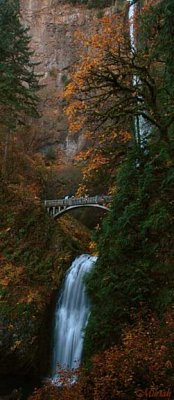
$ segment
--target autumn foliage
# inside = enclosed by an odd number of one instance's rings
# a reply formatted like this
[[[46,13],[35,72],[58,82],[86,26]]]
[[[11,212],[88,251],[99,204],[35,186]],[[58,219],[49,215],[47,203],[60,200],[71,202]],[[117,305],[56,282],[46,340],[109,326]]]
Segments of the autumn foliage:
[[[148,321],[144,322],[139,318],[135,326],[125,329],[122,336],[122,344],[119,346],[114,346],[99,354],[95,355],[92,359],[92,365],[89,371],[82,367],[76,374],[77,380],[73,385],[69,383],[70,377],[74,375],[74,371],[59,371],[61,381],[64,387],[57,387],[48,382],[42,389],[37,390],[28,400],[56,400],[57,398],[61,400],[89,400],[134,399],[138,398],[138,393],[143,393],[143,390],[152,388],[157,391],[162,390],[172,389],[173,381],[173,353],[171,346],[173,339],[173,330],[174,326],[173,313],[172,310],[166,314],[162,325],[155,316],[149,316]]]
[[[142,8],[140,13],[134,15],[134,22],[136,49],[130,41],[129,26],[127,16],[128,11],[127,6],[122,13],[104,15],[99,21],[94,19],[95,25],[90,35],[86,36],[81,32],[77,32],[76,38],[83,43],[84,51],[79,57],[79,63],[75,65],[71,80],[64,91],[64,98],[67,102],[65,110],[68,117],[70,130],[75,134],[81,130],[86,137],[91,148],[81,154],[82,164],[84,168],[84,186],[81,187],[82,191],[86,189],[93,190],[103,180],[106,187],[113,186],[113,177],[116,170],[126,157],[127,149],[135,141],[140,147],[142,139],[145,143],[149,133],[149,125],[153,126],[154,130],[158,130],[164,138],[173,121],[173,99],[169,84],[165,67],[165,57],[156,50],[161,40],[159,34],[163,24],[162,12],[158,6],[159,2],[154,0],[149,2]],[[144,138],[140,137],[140,129],[138,118],[143,118],[144,129]],[[105,181],[104,176],[107,176],[107,185]],[[165,113],[161,112],[165,105]],[[137,127],[133,126],[136,119]]]
[[[130,132],[129,115],[124,114],[124,120],[117,126],[115,113],[120,113],[119,108],[112,103],[117,101],[117,94],[113,84],[113,80],[121,71],[124,76],[125,70],[123,72],[122,58],[130,62],[129,45],[129,40],[125,29],[125,37],[123,34],[123,16],[117,15],[117,24],[115,24],[115,15],[104,16],[100,21],[94,19],[95,25],[90,36],[86,36],[79,31],[76,34],[76,40],[80,41],[83,45],[84,51],[80,56],[79,62],[76,66],[70,82],[67,86],[64,93],[64,97],[67,103],[65,110],[68,117],[69,124],[69,128],[74,134],[82,130],[86,137],[89,146],[87,150],[78,155],[77,161],[85,164],[84,171],[84,181],[86,186],[93,191],[96,186],[100,188],[100,182],[101,180],[108,190],[108,183],[106,183],[106,176],[108,181],[110,176],[112,183],[116,165],[118,165],[122,159],[125,152],[125,144],[129,142],[132,136]],[[125,79],[125,86],[130,80],[131,71]],[[80,190],[84,187],[82,185]]]

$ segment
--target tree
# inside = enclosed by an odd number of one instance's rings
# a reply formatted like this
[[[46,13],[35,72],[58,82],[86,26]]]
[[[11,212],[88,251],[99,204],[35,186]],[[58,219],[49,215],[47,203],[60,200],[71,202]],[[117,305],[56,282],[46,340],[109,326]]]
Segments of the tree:
[[[173,147],[174,128],[173,123],[173,96],[174,84],[169,73],[171,67],[169,59],[163,59],[162,52],[161,38],[162,32],[167,32],[164,43],[171,43],[173,33],[166,26],[170,22],[167,17],[168,7],[162,2],[156,6],[148,8],[142,20],[142,32],[141,45],[137,52],[142,56],[142,62],[137,64],[137,69],[144,71],[144,65],[148,65],[147,75],[140,74],[144,90],[145,115],[151,120],[151,125],[143,147],[130,146],[127,158],[117,172],[116,189],[112,208],[104,222],[98,238],[98,246],[99,256],[96,266],[87,278],[87,284],[92,303],[92,310],[86,332],[85,353],[89,357],[92,348],[96,351],[102,348],[107,348],[120,340],[120,335],[125,324],[135,324],[134,317],[140,312],[145,320],[150,311],[155,310],[162,318],[165,311],[170,307],[174,300],[173,293],[173,224],[174,220],[173,207],[174,182]],[[140,110],[142,106],[138,104],[133,108],[136,116]],[[154,103],[150,96],[150,92],[154,94]],[[170,91],[168,88],[170,78]],[[147,80],[151,75],[151,81]],[[168,0],[168,5],[172,3]]]
[[[138,41],[137,49],[131,47],[128,26],[125,22],[125,14],[103,17],[100,22],[101,26],[96,26],[90,38],[85,38],[81,35],[82,40],[88,48],[87,52],[82,56],[69,84],[65,91],[65,97],[68,102],[66,109],[70,124],[70,128],[73,132],[77,132],[82,128],[95,144],[93,154],[98,151],[106,156],[108,148],[108,153],[114,149],[115,156],[119,150],[120,142],[124,144],[125,138],[135,140],[135,131],[134,136],[130,134],[135,118],[144,120],[143,137],[136,137],[136,142],[143,141],[144,147],[150,134],[149,126],[153,127],[153,136],[157,138],[160,134],[167,143],[168,135],[174,119],[173,94],[170,87],[168,74],[166,66],[168,64],[161,52],[160,47],[161,40],[166,24],[162,21],[167,19],[161,9],[161,4],[157,0],[150,3],[136,20]],[[117,166],[119,157],[115,157],[114,162]],[[165,106],[165,114],[163,111]]]
[[[0,118],[1,134],[6,136],[5,143],[4,158],[6,163],[8,141],[9,143],[9,133],[15,130],[18,125],[24,124],[26,116],[38,116],[37,108],[37,103],[38,99],[36,93],[39,88],[37,75],[34,70],[35,64],[32,60],[33,51],[32,53],[29,47],[30,39],[28,33],[28,29],[23,26],[21,22],[20,9],[18,0],[0,0]]]
[[[98,242],[99,257],[95,267],[90,273],[87,279],[87,286],[92,305],[92,310],[86,332],[85,349],[85,355],[89,356],[94,351],[98,351],[102,348],[106,348],[120,341],[120,334],[124,324],[133,323],[132,312],[136,314],[142,311],[144,319],[149,310],[155,310],[162,314],[173,301],[173,216],[173,174],[172,161],[164,146],[160,146],[158,155],[149,148],[146,155],[141,154],[141,163],[137,168],[137,163],[140,159],[140,155],[136,153],[129,155],[129,160],[125,162],[118,173],[116,186],[117,188],[112,209],[103,223],[102,229],[99,233]]]
[[[70,130],[75,133],[82,129],[85,133],[90,147],[91,148],[79,155],[78,159],[87,161],[84,171],[84,179],[90,189],[97,189],[100,181],[104,183],[107,189],[109,185],[105,183],[107,178],[112,176],[116,166],[122,159],[126,150],[124,144],[132,138],[128,130],[128,117],[118,123],[119,127],[115,124],[114,115],[114,107],[113,102],[114,98],[114,91],[112,87],[112,76],[110,81],[108,66],[109,62],[106,57],[109,48],[112,51],[115,47],[115,43],[123,42],[121,33],[123,25],[122,17],[117,14],[117,25],[115,25],[115,17],[105,17],[101,19],[99,24],[97,20],[91,36],[87,38],[80,31],[77,35],[77,40],[81,40],[88,50],[82,54],[79,64],[75,69],[71,82],[66,88],[64,96],[67,101],[66,113],[68,117]],[[124,54],[126,49],[122,49]],[[104,76],[102,76],[102,67]]]

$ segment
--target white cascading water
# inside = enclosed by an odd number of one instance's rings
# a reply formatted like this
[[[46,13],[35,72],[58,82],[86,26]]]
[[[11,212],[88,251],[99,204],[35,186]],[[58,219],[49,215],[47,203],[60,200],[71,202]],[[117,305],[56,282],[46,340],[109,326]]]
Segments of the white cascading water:
[[[139,115],[141,116],[136,117],[135,120],[135,133],[137,142],[141,147],[142,145],[143,139],[145,136],[149,127],[143,116]],[[129,11],[129,16],[128,14],[129,21],[129,25],[130,39],[131,47],[133,52],[136,51],[136,40],[135,31],[134,20],[136,9],[136,4],[131,4],[132,2],[132,0],[128,0],[129,4],[130,2]],[[133,85],[135,86],[137,85],[141,85],[141,82],[139,76],[135,75],[133,77]]]
[[[134,27],[134,23],[135,7],[136,7],[135,4],[132,4],[131,6],[131,0],[128,0],[129,4],[130,2],[129,11],[129,16],[128,14],[129,20],[129,26],[130,36],[131,46],[134,51],[136,49],[135,38]]]
[[[71,369],[78,368],[80,364],[83,346],[83,331],[87,323],[90,311],[89,302],[85,290],[84,277],[86,273],[90,271],[96,260],[96,258],[86,254],[78,257],[75,260],[72,264],[66,275],[62,291],[56,307],[55,316],[54,339],[52,370],[52,374],[53,380],[57,380],[56,369],[57,363],[63,368],[67,368]]]

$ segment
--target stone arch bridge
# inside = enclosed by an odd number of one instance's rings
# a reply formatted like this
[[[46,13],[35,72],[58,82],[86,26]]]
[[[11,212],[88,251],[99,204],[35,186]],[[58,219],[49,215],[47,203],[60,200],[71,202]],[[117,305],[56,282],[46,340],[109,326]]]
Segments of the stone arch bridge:
[[[104,210],[109,210],[108,204],[112,202],[112,196],[98,195],[97,196],[87,197],[89,196],[81,197],[72,197],[68,198],[53,200],[46,200],[44,201],[45,209],[46,207],[48,213],[55,218],[55,219],[68,212],[74,209],[80,208],[83,207],[95,207],[100,208]]]

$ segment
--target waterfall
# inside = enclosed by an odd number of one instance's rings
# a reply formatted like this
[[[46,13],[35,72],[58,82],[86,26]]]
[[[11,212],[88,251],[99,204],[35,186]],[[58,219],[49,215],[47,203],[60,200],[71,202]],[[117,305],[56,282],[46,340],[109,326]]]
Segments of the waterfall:
[[[83,345],[83,331],[87,323],[89,312],[89,302],[85,292],[84,277],[86,273],[90,271],[96,260],[96,258],[85,254],[76,258],[67,272],[64,283],[59,300],[58,300],[55,313],[54,334],[53,361],[52,359],[52,374],[53,380],[56,379],[56,366],[58,363],[61,367],[73,369],[79,366],[81,358]]]
[[[127,1],[130,3],[129,8],[129,12],[128,16],[129,20],[129,28],[130,36],[131,46],[134,51],[136,48],[135,40],[134,25],[134,18],[136,7],[135,9],[136,5],[135,4],[131,4],[131,1],[129,0]]]
[[[134,123],[135,127],[135,137],[138,144],[142,147],[143,147],[143,141],[146,136],[147,133],[149,128],[149,125],[142,115],[138,115],[140,116],[135,117]],[[129,4],[129,12],[128,16],[129,20],[129,25],[130,39],[132,53],[136,51],[136,42],[135,31],[134,20],[136,9],[136,4],[131,2],[133,1],[132,0],[128,0]],[[134,86],[136,86],[140,85],[141,87],[141,81],[139,77],[140,76],[134,75],[132,81]]]

